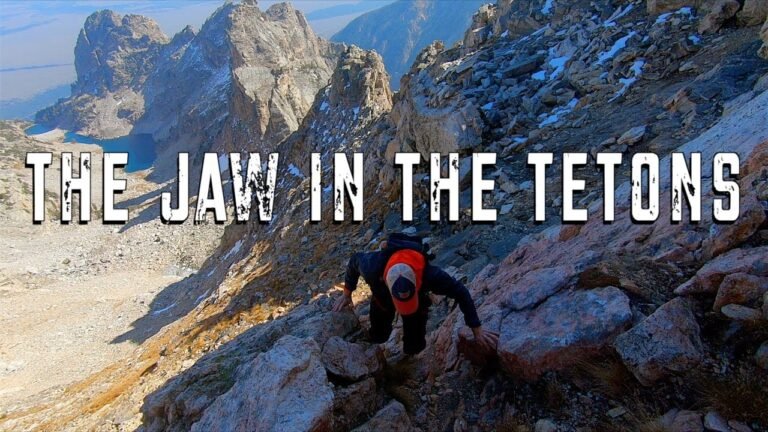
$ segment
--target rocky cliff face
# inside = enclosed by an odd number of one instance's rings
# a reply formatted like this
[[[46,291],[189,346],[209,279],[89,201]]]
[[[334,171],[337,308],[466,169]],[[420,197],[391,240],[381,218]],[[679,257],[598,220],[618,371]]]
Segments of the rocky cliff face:
[[[224,133],[218,141],[223,146],[236,146],[227,150],[243,151],[257,149],[270,150],[298,128],[302,119],[312,105],[316,92],[327,85],[337,58],[339,48],[315,36],[304,16],[288,3],[273,5],[262,14],[255,5],[242,4],[230,14],[228,35],[232,52],[231,60],[233,91],[230,107],[231,115]]]
[[[681,2],[536,1],[528,3],[504,1],[479,11],[462,46],[431,45],[418,55],[394,101],[383,83],[388,79],[378,55],[350,47],[341,55],[328,87],[320,89],[298,130],[280,145],[282,167],[272,223],[230,226],[217,253],[199,272],[200,303],[195,294],[181,293],[176,302],[192,311],[143,343],[130,363],[117,365],[35,408],[5,414],[9,428],[92,429],[202,430],[219,425],[267,431],[278,419],[305,430],[568,430],[765,430],[766,345],[768,210],[768,63],[758,57],[759,28],[745,17],[760,8],[713,6],[696,10]],[[612,151],[629,160],[637,152],[655,151],[667,168],[671,152],[700,153],[706,162],[725,149],[740,155],[741,218],[734,224],[712,224],[711,206],[705,204],[701,223],[633,224],[629,215],[628,170],[617,170],[616,222],[602,223],[602,172],[588,167],[575,174],[588,182],[576,205],[590,209],[590,222],[583,225],[560,224],[562,178],[557,167],[547,172],[547,224],[532,222],[532,171],[525,166],[526,152]],[[429,236],[435,263],[468,283],[486,328],[500,332],[499,346],[487,352],[479,349],[448,300],[435,299],[428,328],[428,350],[404,364],[399,353],[402,331],[397,325],[391,340],[377,348],[366,344],[362,334],[367,325],[367,289],[355,293],[355,314],[329,312],[334,290],[351,252],[375,249],[388,232],[403,231]],[[395,150],[428,152],[497,152],[500,161],[487,177],[496,180],[497,189],[486,197],[486,205],[500,209],[496,225],[472,224],[467,210],[456,224],[428,224],[427,207],[416,204],[413,225],[400,222],[399,185],[390,163]],[[366,220],[360,224],[333,224],[327,193],[322,224],[309,223],[307,152],[357,151],[366,153]],[[669,168],[661,170],[662,214],[670,214]],[[703,203],[712,203],[712,164],[703,164]],[[427,195],[423,167],[415,174],[417,204]],[[467,209],[471,191],[465,166],[462,170],[461,206]],[[253,391],[264,379],[277,385]],[[307,410],[289,410],[300,399]],[[277,407],[275,398],[291,402]]]
[[[160,52],[168,40],[154,21],[148,18],[136,15],[127,15],[123,17],[108,10],[102,10],[88,17],[79,35],[75,49],[75,66],[78,80],[72,85],[72,97],[38,113],[35,119],[39,122],[60,125],[96,136],[116,136],[125,135],[131,130],[133,123],[145,113],[142,87],[160,59]]]
[[[93,14],[87,18],[83,28],[80,33],[75,48],[75,67],[79,78],[73,86],[73,93],[90,93],[98,95],[108,92],[115,92],[124,87],[139,88],[155,66],[161,47],[169,41],[154,21],[146,17],[135,15],[127,15],[123,17],[108,10],[104,10]]]
[[[372,125],[388,113],[392,107],[392,93],[388,85],[389,76],[385,69],[382,58],[377,53],[350,46],[343,52],[328,85],[318,93],[312,108],[305,118],[302,126],[286,143],[281,149],[281,157],[287,157],[288,162],[301,169],[303,173],[309,175],[309,153],[318,152],[322,154],[322,162],[328,172],[332,166],[334,152],[366,152],[370,149],[369,162],[374,163],[378,147],[376,141],[371,139],[378,133],[371,130]]]
[[[315,36],[303,15],[288,4],[275,4],[264,12],[252,3],[224,4],[208,19],[198,33],[187,27],[169,41],[151,19],[133,16],[121,17],[109,11],[97,12],[87,19],[75,49],[78,78],[71,97],[38,114],[37,121],[79,131],[93,136],[108,137],[137,133],[151,133],[159,143],[161,152],[159,160],[174,159],[161,157],[183,151],[195,153],[208,149],[230,150],[271,149],[296,129],[313,102],[315,93],[328,82],[340,48]],[[238,149],[224,143],[242,143]]]
[[[387,69],[391,75],[391,86],[398,90],[400,78],[407,71],[420,51],[435,40],[440,40],[449,46],[460,40],[464,31],[472,16],[484,2],[479,0],[450,1],[438,0],[401,0],[358,17],[332,37],[333,41],[356,45],[363,48],[377,51],[383,56]]]

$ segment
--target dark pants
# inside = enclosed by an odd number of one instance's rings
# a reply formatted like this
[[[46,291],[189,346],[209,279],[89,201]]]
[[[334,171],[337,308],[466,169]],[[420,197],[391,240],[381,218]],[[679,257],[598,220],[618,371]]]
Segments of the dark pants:
[[[426,346],[426,327],[430,303],[429,298],[420,299],[420,307],[416,313],[402,317],[403,325],[403,353],[411,355],[421,352]],[[372,297],[370,308],[370,338],[373,343],[383,343],[387,341],[392,331],[392,327],[395,316],[395,310],[393,306],[384,304],[376,298]]]

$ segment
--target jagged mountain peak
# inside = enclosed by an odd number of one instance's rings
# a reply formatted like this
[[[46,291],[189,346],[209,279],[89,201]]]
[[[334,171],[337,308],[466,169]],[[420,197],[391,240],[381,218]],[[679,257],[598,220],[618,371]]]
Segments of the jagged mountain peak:
[[[294,7],[291,3],[287,2],[282,2],[271,5],[265,12],[272,20],[285,20],[289,19],[298,18],[304,19],[304,15]],[[248,6],[247,4],[243,4],[243,6]]]
[[[392,94],[388,84],[389,76],[386,71],[382,57],[374,51],[367,51],[353,45],[348,47],[342,54],[332,77],[328,100],[333,108],[341,107],[348,108],[361,107],[370,108],[375,116],[391,109],[392,101]]]
[[[87,18],[79,35],[75,50],[75,63],[78,79],[74,86],[73,93],[88,91],[98,93],[115,90],[121,87],[140,85],[153,68],[155,60],[161,46],[168,43],[168,38],[154,20],[140,15],[128,15],[122,16],[110,10],[102,10],[92,14]]]
[[[303,14],[288,3],[275,4],[263,12],[254,2],[228,3],[222,5],[207,19],[198,32],[188,26],[169,40],[151,19],[134,15],[121,16],[110,11],[97,12],[87,19],[75,50],[78,79],[71,97],[37,114],[38,122],[101,137],[113,137],[134,133],[151,133],[159,144],[159,154],[181,151],[271,149],[297,129],[312,105],[317,91],[327,85],[341,48],[315,35]]]
[[[393,95],[389,87],[389,76],[385,69],[381,56],[373,51],[367,51],[355,46],[347,46],[341,54],[327,86],[317,94],[312,107],[298,131],[287,140],[286,145],[282,149],[292,164],[308,172],[308,159],[306,155],[310,152],[321,151],[326,162],[333,153],[352,149],[358,152],[364,146],[375,147],[368,134],[368,129],[377,119],[391,111]]]

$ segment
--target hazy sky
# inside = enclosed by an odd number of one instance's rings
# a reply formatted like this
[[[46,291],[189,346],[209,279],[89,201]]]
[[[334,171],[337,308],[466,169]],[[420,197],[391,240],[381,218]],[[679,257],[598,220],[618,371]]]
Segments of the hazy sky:
[[[170,36],[189,24],[198,29],[217,7],[222,4],[222,0],[31,0],[0,0],[0,100],[26,98],[51,88],[75,81],[73,52],[77,37],[86,17],[93,12],[102,9],[110,9],[120,14],[132,13],[146,15],[156,20],[164,32]],[[390,3],[395,0],[293,0],[294,6],[306,14],[314,30],[322,36],[329,37],[340,29],[350,20],[364,12]],[[278,0],[261,0],[258,4],[263,11]]]

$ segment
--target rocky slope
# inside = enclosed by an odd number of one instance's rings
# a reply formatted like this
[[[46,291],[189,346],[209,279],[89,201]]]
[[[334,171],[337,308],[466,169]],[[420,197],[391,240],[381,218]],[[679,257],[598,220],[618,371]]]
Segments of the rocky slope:
[[[738,4],[655,0],[619,2],[578,0],[515,2],[503,0],[478,12],[460,47],[433,44],[419,54],[394,99],[383,84],[387,79],[379,56],[352,48],[341,55],[328,87],[321,89],[300,128],[278,147],[284,155],[272,223],[230,226],[219,249],[198,274],[205,301],[140,345],[130,362],[117,364],[58,395],[4,414],[0,428],[74,430],[207,430],[219,427],[269,431],[280,421],[302,430],[605,430],[726,431],[767,430],[765,387],[768,255],[768,130],[768,63],[757,55],[761,45],[759,24],[767,19],[757,0]],[[547,224],[532,222],[532,171],[525,166],[525,152],[614,151],[628,159],[637,152],[653,151],[661,155],[662,214],[669,214],[669,154],[700,152],[704,162],[723,150],[740,154],[741,217],[733,224],[711,223],[712,165],[703,164],[703,222],[671,224],[665,216],[653,224],[633,224],[629,215],[628,164],[617,171],[616,222],[602,223],[602,173],[590,165],[576,171],[591,192],[578,195],[578,206],[590,209],[590,221],[583,225],[559,224],[561,181],[558,161],[547,171]],[[361,342],[367,319],[366,289],[356,291],[355,313],[331,313],[332,282],[339,280],[350,252],[375,248],[387,233],[400,230],[429,236],[436,262],[469,284],[485,326],[500,333],[499,347],[489,353],[477,350],[459,315],[446,300],[436,299],[430,319],[428,349],[411,362],[403,362],[399,353],[400,329],[381,348]],[[400,223],[399,184],[390,160],[399,149],[429,153],[494,151],[501,155],[495,171],[486,174],[499,186],[485,201],[501,210],[497,224],[471,224],[468,209],[458,223],[428,224],[426,167],[416,174],[414,225]],[[310,223],[307,153],[359,150],[366,152],[366,220],[360,224],[332,224],[330,197],[326,194],[323,223]],[[465,165],[462,172],[461,208],[467,210],[471,191]]]
[[[63,143],[63,132],[54,132],[28,137],[23,131],[30,123],[0,122],[0,246],[3,252],[0,262],[0,303],[3,334],[0,347],[0,412],[24,405],[23,400],[39,400],[40,394],[56,394],[62,387],[83,379],[132,353],[136,345],[159,328],[185,314],[201,294],[188,276],[195,273],[215,249],[225,229],[221,224],[196,225],[191,222],[167,227],[156,218],[145,219],[142,215],[158,206],[156,191],[162,187],[145,179],[146,172],[126,173],[116,169],[116,177],[127,179],[129,189],[116,196],[117,207],[129,209],[132,224],[122,227],[102,223],[102,149],[95,145]],[[62,224],[58,219],[60,208],[60,152],[73,152],[76,159],[84,151],[92,155],[92,221],[87,224]],[[52,152],[54,156],[45,178],[46,221],[40,224],[32,224],[32,171],[24,166],[25,152]],[[171,301],[171,292],[187,294]],[[75,195],[75,217],[79,209]]]
[[[394,89],[398,89],[400,79],[407,71],[420,51],[435,40],[440,40],[449,46],[460,40],[472,16],[485,1],[475,0],[453,1],[437,0],[401,0],[362,15],[351,22],[332,37],[333,41],[356,45],[365,49],[374,50],[383,56],[387,70],[391,75],[391,84]]]

